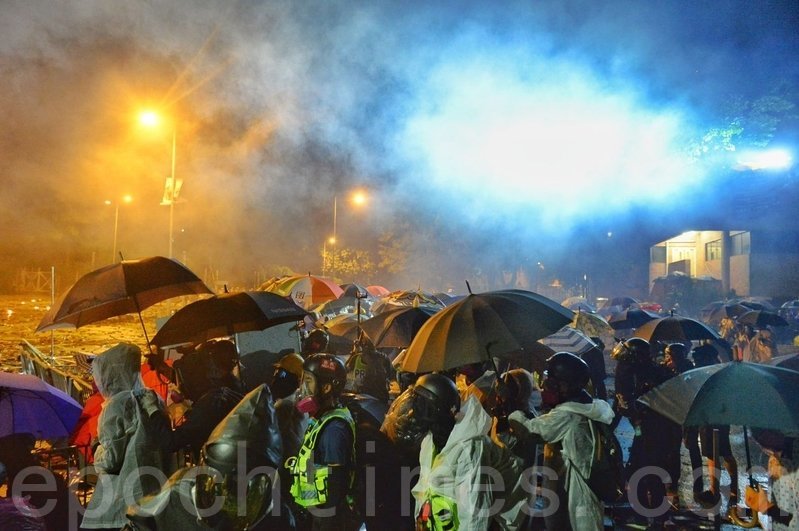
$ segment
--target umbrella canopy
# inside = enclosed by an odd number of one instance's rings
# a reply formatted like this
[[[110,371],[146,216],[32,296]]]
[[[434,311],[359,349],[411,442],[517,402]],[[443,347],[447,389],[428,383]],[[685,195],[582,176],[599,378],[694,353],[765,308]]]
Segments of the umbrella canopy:
[[[312,308],[312,312],[322,317],[332,318],[342,314],[355,314],[357,311],[359,299],[343,295],[339,299],[331,300],[321,304]],[[368,300],[360,299],[361,312],[364,316],[363,319],[369,318],[368,314],[372,304]]]
[[[357,314],[342,314],[325,322],[323,326],[331,335],[340,337],[354,342],[358,336],[358,326],[359,322]],[[362,319],[361,324],[365,323],[367,319]]]
[[[659,318],[659,315],[649,311],[638,308],[632,308],[611,314],[608,319],[608,323],[611,328],[615,330],[634,329],[639,327],[648,322]]]
[[[599,315],[594,313],[589,313],[577,310],[571,325],[571,326],[576,329],[582,332],[587,336],[591,337],[594,336],[613,335],[614,331],[607,321]]]
[[[755,328],[763,328],[767,326],[788,326],[789,324],[783,317],[773,312],[761,310],[750,310],[739,315],[736,319],[736,324],[747,324],[752,326]]]
[[[367,287],[354,283],[350,283],[348,284],[343,284],[340,286],[343,291],[341,297],[362,298],[371,297],[375,297],[368,291]]]
[[[672,316],[653,320],[642,325],[635,331],[634,336],[643,338],[650,342],[663,341],[686,341],[708,339],[718,339],[718,334],[699,321],[690,318],[678,316]]]
[[[431,306],[439,309],[445,307],[444,303],[438,299],[435,295],[418,290],[399,290],[393,292],[376,302],[372,307],[372,313],[377,314],[399,306],[411,307],[412,306]]]
[[[366,287],[366,289],[371,296],[376,297],[382,297],[386,296],[390,294],[390,290],[382,286],[378,285],[371,285]]]
[[[31,433],[38,439],[49,439],[69,436],[75,428],[83,407],[70,396],[35,376],[23,374],[0,373],[0,437],[17,433]]]
[[[767,365],[733,361],[728,363],[712,365],[687,371],[672,378],[643,395],[639,400],[654,410],[684,426],[725,425],[741,425],[749,427],[775,430],[785,433],[799,433],[799,372]],[[743,401],[742,397],[757,397]]]
[[[579,296],[574,296],[564,299],[560,304],[565,307],[574,311],[580,311],[588,313],[596,313],[596,307],[590,303],[588,301],[585,297]]]
[[[727,318],[733,319],[751,310],[751,308],[739,303],[728,303],[719,305],[709,312],[704,314],[703,321],[708,324],[716,324],[720,323],[722,319]]]
[[[307,312],[285,297],[273,293],[256,291],[223,294],[191,303],[178,311],[167,320],[153,338],[151,343],[160,347],[183,343],[200,343],[207,340],[237,333],[260,330],[283,323],[302,320]]]
[[[176,260],[157,256],[139,260],[123,261],[91,272],[83,276],[68,290],[59,299],[44,316],[35,332],[66,328],[76,328],[112,317],[133,313],[141,315],[141,311],[163,300],[182,295],[196,295],[213,293],[194,273]]]
[[[769,365],[773,365],[779,367],[792,370],[799,372],[799,354],[792,354],[794,355],[781,356],[773,358],[767,362]]]
[[[372,341],[375,347],[394,347],[403,348],[408,347],[424,323],[438,311],[434,308],[428,307],[398,307],[384,312],[362,322],[362,328]]]
[[[544,296],[524,290],[501,290],[477,294],[472,294],[433,315],[421,328],[408,348],[402,367],[402,371],[419,373],[450,369],[468,364],[486,361],[492,356],[499,356],[515,352],[560,329],[572,320],[574,313]]]
[[[339,298],[343,293],[342,288],[332,280],[324,277],[314,276],[310,275],[297,275],[285,277],[263,286],[263,291],[271,292],[286,297],[291,297],[298,306],[308,309],[325,302]]]
[[[566,326],[555,333],[539,340],[539,342],[549,347],[556,352],[560,352],[564,351],[579,355],[597,347],[597,345],[581,332],[575,329],[570,326]]]

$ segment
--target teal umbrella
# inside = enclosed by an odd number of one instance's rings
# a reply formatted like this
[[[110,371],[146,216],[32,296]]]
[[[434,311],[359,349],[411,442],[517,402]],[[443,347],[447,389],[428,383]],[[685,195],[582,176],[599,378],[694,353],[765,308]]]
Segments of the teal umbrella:
[[[783,368],[759,364],[733,361],[694,369],[677,375],[643,395],[639,401],[659,413],[684,426],[739,425],[799,434],[799,372]]]

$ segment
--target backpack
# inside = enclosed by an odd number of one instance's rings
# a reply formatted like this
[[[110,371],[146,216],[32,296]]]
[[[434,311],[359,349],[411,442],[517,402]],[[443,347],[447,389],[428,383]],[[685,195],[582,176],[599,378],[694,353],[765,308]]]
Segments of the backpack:
[[[625,494],[625,481],[623,457],[621,447],[610,425],[596,421],[588,420],[594,442],[593,456],[589,475],[586,479],[586,483],[602,502],[610,504],[619,502]]]

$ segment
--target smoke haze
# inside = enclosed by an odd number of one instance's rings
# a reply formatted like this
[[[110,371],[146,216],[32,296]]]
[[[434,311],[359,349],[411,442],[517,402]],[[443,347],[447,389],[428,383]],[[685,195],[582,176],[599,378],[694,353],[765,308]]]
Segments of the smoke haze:
[[[635,237],[637,258],[646,262],[647,237],[661,238],[693,221],[724,223],[723,216],[693,213],[730,180],[730,161],[713,158],[698,162],[685,147],[724,122],[725,105],[733,95],[756,100],[783,82],[794,87],[799,76],[799,6],[794,2],[636,2],[614,1],[471,2],[219,1],[8,1],[0,5],[0,107],[4,124],[0,139],[3,287],[18,269],[57,266],[86,270],[111,262],[116,201],[130,193],[133,203],[118,205],[117,248],[127,259],[168,253],[169,208],[160,205],[175,143],[175,175],[184,185],[174,209],[174,255],[200,274],[218,270],[221,276],[252,285],[259,271],[274,265],[320,273],[323,242],[332,233],[333,203],[337,197],[337,238],[341,245],[376,251],[381,234],[408,233],[411,261],[404,275],[372,280],[388,284],[412,282],[438,290],[491,267],[501,269],[563,261],[564,276],[585,273],[573,260],[574,253],[607,253],[609,235]],[[157,108],[166,118],[158,129],[146,130],[136,120],[143,108]],[[356,210],[346,203],[347,192],[358,187],[368,190],[368,207]]]

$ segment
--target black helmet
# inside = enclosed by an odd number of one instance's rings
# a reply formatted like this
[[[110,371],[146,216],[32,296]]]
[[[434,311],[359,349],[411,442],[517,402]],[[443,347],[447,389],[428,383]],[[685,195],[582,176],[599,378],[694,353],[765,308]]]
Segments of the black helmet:
[[[621,341],[616,344],[611,354],[611,358],[615,360],[638,362],[651,361],[650,346],[649,342],[642,338],[634,337],[623,341]]]
[[[433,373],[421,376],[415,383],[413,394],[419,400],[415,400],[416,407],[423,416],[439,418],[447,416],[452,416],[460,410],[460,396],[456,385],[451,379],[441,374]]]
[[[665,354],[669,356],[676,361],[682,361],[687,359],[688,355],[688,349],[685,344],[679,343],[670,343],[665,349]]]
[[[303,342],[302,349],[304,353],[310,354],[323,352],[327,349],[329,341],[329,335],[327,331],[320,328],[318,328],[311,331]]]
[[[585,388],[590,378],[590,370],[586,362],[574,354],[567,352],[558,352],[549,358],[546,363],[545,376],[564,383],[571,389],[578,390]]]
[[[316,380],[317,392],[320,392],[322,386],[330,383],[332,387],[331,394],[338,395],[343,391],[347,377],[347,372],[344,363],[335,355],[324,353],[310,355],[305,361],[303,366],[303,370],[313,374]]]

